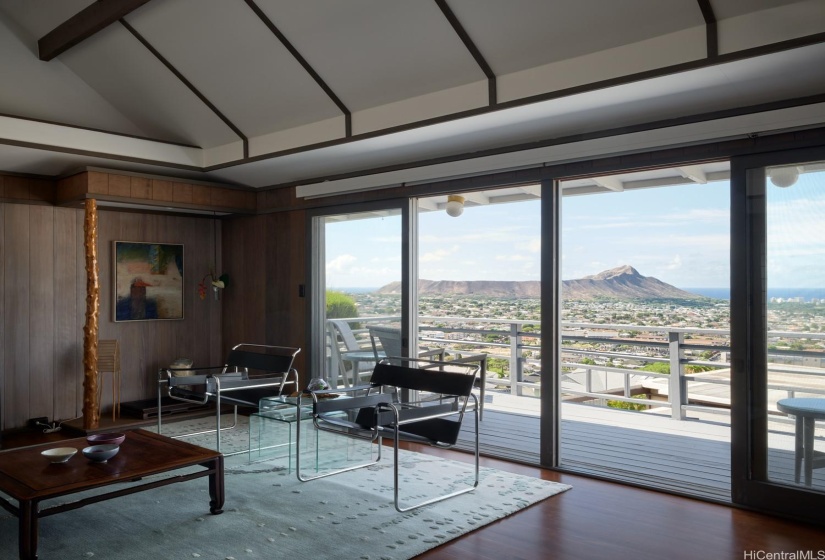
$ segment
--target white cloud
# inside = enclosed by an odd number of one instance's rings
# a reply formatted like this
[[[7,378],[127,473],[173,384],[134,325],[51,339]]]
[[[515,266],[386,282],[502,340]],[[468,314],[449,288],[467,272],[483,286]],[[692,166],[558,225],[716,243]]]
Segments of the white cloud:
[[[665,264],[665,268],[669,270],[679,270],[682,266],[682,261],[681,257],[678,253],[671,261],[672,262]]]
[[[344,272],[351,267],[351,265],[357,261],[356,257],[350,254],[343,254],[330,261],[326,265],[327,272]]]
[[[447,249],[439,249],[420,255],[419,262],[437,262],[445,260],[459,251],[459,246],[455,245]]]

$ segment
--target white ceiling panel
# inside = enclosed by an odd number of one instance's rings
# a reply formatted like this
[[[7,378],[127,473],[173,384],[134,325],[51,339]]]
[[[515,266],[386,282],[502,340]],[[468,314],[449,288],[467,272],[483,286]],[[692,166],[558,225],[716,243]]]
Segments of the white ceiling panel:
[[[113,24],[60,56],[62,62],[141,128],[144,135],[162,140],[187,143],[203,147],[208,147],[236,141],[238,137],[168,69],[128,31],[121,24]]]
[[[314,0],[310,2],[287,2],[275,0],[257,0],[258,4],[352,112],[485,79],[484,75],[435,3],[431,1],[387,0]]]
[[[713,8],[716,19],[720,20],[738,16],[749,13],[798,3],[799,0],[749,0],[745,1],[741,0],[712,0],[711,4]]]
[[[31,64],[36,48],[36,40],[30,40],[31,48],[20,37],[25,31],[16,32],[4,13],[0,13],[0,74],[2,81],[0,88],[0,112],[10,115],[23,116],[33,119],[45,120],[136,135],[142,132],[138,127],[117,110],[103,97],[58,60],[48,64],[38,62]]]
[[[249,138],[310,123],[340,115],[340,111],[312,78],[291,55],[278,39],[244,2],[220,0],[167,0],[150,4],[125,19],[143,36],[224,115]]]
[[[38,59],[37,40],[86,6],[104,6],[88,0],[0,0],[0,115],[11,115],[0,128],[0,171],[49,175],[88,165],[145,171],[187,178],[199,175],[258,188],[330,178],[337,184],[380,186],[384,180],[422,180],[488,171],[497,168],[533,164],[535,154],[551,149],[530,144],[564,139],[570,143],[551,147],[560,158],[611,153],[607,142],[591,149],[574,140],[589,132],[606,136],[611,129],[658,122],[656,141],[682,142],[681,136],[668,136],[672,120],[688,115],[707,119],[718,111],[744,107],[752,114],[737,122],[736,134],[746,134],[755,122],[764,131],[825,124],[820,97],[825,90],[825,16],[823,0],[713,0],[721,58],[703,60],[707,45],[704,20],[698,0],[445,0],[498,77],[499,105],[489,106],[484,73],[435,0],[151,0],[94,34],[47,63]],[[685,142],[732,136],[723,118],[700,137],[686,132]],[[254,11],[256,4],[301,54],[294,57]],[[342,110],[300,63],[300,55],[347,107]],[[106,132],[184,143],[204,148],[185,148],[143,139],[132,143]],[[791,108],[764,112],[753,105],[785,101]],[[351,113],[352,138],[345,138],[345,110]],[[244,158],[241,137],[247,137],[253,158]],[[92,28],[98,9],[82,14]],[[170,71],[151,51],[157,50],[175,69]],[[126,27],[133,26],[149,46],[142,44]],[[207,101],[190,91],[188,80]],[[208,107],[211,102],[229,123]],[[186,151],[185,164],[175,154]]]
[[[591,0],[557,0],[542,2],[531,0],[450,0],[449,5],[496,74],[501,75],[628,44],[703,24],[702,15],[696,0],[625,0],[617,1]],[[571,22],[587,22],[587,25],[571,25]]]
[[[37,40],[51,31],[56,27],[97,0],[1,0],[0,5],[0,10],[13,18],[21,28],[28,32],[35,46]]]
[[[471,154],[479,151],[587,133],[728,109],[802,95],[809,91],[825,91],[825,74],[800,71],[816,61],[825,60],[825,45],[815,45],[802,50],[782,52],[758,59],[726,64],[533,104],[347,144],[282,157],[275,161],[266,160],[214,172],[215,176],[258,187],[373,169],[388,165],[429,160],[450,155]]]

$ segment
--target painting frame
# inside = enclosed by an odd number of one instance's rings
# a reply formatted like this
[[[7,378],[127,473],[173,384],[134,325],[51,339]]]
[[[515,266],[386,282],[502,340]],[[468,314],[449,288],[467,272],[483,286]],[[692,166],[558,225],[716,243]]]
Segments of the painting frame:
[[[184,319],[184,244],[162,243],[114,240],[112,244],[112,314],[114,322],[125,322]]]

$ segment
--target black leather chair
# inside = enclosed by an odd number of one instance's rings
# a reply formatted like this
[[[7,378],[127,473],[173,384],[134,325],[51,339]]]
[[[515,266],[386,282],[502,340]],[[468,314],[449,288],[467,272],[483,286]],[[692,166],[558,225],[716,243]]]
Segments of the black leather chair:
[[[217,440],[217,451],[221,450],[221,431],[234,428],[237,423],[237,407],[243,406],[257,409],[261,398],[282,395],[285,386],[292,385],[298,390],[298,374],[292,365],[300,349],[296,348],[251,344],[238,344],[231,349],[224,365],[218,366],[180,369],[164,368],[158,372],[158,415],[157,419],[158,433],[162,432],[162,398],[164,393],[172,399],[184,402],[205,405],[213,401],[216,408],[216,429],[179,435],[175,437],[184,437],[215,432]],[[221,408],[224,404],[233,405],[234,422],[231,426],[221,427]]]
[[[403,359],[404,365],[397,365],[397,358],[383,360],[376,365],[369,385],[338,390],[314,392],[302,398],[306,402],[311,399],[313,421],[316,429],[349,437],[369,440],[377,444],[377,460],[324,472],[311,476],[304,476],[301,471],[301,426],[298,422],[297,439],[297,472],[299,480],[308,481],[372,465],[381,460],[382,438],[393,439],[395,479],[394,490],[394,506],[401,513],[471,491],[477,487],[479,478],[478,412],[477,399],[472,392],[480,366],[418,359]],[[449,449],[456,444],[464,417],[469,412],[474,416],[475,452],[475,479],[473,485],[402,508],[399,500],[399,441],[411,441]],[[338,393],[342,398],[323,398],[331,393]]]

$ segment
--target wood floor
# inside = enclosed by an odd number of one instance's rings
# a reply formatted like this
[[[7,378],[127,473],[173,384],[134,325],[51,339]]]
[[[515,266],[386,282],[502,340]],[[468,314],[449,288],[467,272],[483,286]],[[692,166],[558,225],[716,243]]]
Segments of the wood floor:
[[[423,560],[471,559],[476,560],[528,560],[635,559],[702,560],[743,559],[745,551],[786,552],[813,550],[812,558],[825,557],[825,529],[729,507],[574,475],[570,475],[495,459],[482,458],[482,465],[506,471],[569,484],[572,489],[423,554],[419,558]],[[464,453],[410,445],[410,449],[463,461],[471,461],[472,457]]]
[[[648,559],[691,560],[746,559],[745,552],[753,550],[755,559],[757,551],[774,553],[804,551],[813,551],[811,558],[825,557],[825,527],[818,527],[726,506],[576,475],[567,474],[503,460],[481,457],[483,466],[572,485],[571,490],[550,498],[423,554],[417,558],[424,560],[515,560]],[[471,463],[472,455],[458,451],[448,451],[412,444],[404,444],[408,449]],[[68,435],[58,434],[51,436],[21,434],[3,439],[4,447],[14,447]]]

